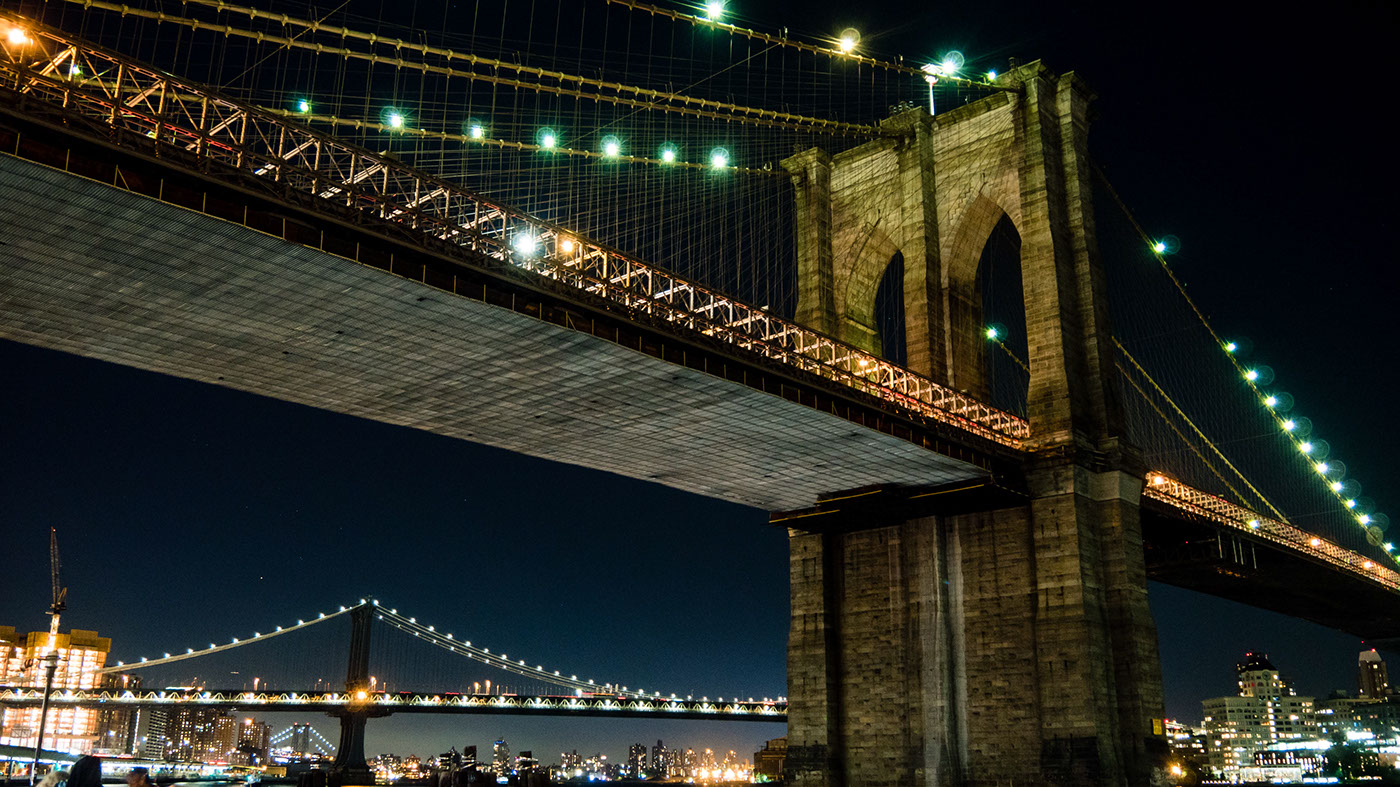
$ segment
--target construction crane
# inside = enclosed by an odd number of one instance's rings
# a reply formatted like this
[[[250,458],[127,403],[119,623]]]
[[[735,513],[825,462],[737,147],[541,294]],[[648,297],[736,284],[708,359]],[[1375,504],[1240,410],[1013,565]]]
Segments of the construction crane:
[[[61,588],[60,573],[60,559],[56,536],[56,529],[51,527],[50,549],[51,571],[52,602],[49,612],[51,617],[50,636],[50,648],[53,649],[56,645],[61,613],[66,609],[66,588]]]
[[[51,621],[48,645],[48,651],[42,659],[45,669],[44,692],[41,705],[39,722],[33,758],[30,769],[30,785],[37,781],[37,769],[41,755],[54,679],[59,659],[58,644],[59,623],[61,614],[66,608],[66,589],[61,587],[60,574],[60,561],[55,528],[51,528],[50,544],[52,603],[49,609]]]

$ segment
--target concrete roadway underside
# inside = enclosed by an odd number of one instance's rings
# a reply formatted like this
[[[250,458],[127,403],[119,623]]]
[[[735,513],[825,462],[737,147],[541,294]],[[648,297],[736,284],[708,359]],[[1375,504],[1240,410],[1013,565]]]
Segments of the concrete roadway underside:
[[[986,477],[977,467],[812,408],[506,309],[484,304],[236,225],[13,157],[0,158],[0,337],[4,338],[606,471],[768,510],[808,507],[823,493],[877,484],[934,485]]]

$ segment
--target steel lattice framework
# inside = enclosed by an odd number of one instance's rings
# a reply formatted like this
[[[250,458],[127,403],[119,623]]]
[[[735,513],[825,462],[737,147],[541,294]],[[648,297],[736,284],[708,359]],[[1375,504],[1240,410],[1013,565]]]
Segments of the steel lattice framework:
[[[1261,516],[1220,497],[1195,489],[1159,472],[1149,472],[1146,477],[1144,496],[1169,504],[1217,523],[1284,546],[1330,564],[1343,571],[1381,584],[1393,590],[1400,590],[1400,573],[1352,551],[1286,523]]]
[[[922,417],[954,426],[1015,449],[1030,435],[1028,421],[940,385],[902,367],[585,238],[558,226],[373,152],[343,142],[268,111],[224,97],[213,90],[5,11],[0,18],[29,32],[28,44],[4,48],[0,68],[0,85],[35,96],[117,129],[151,138],[157,147],[174,147],[208,160],[412,229],[475,254],[499,260],[625,307],[633,314],[656,318],[892,403]]]
[[[218,708],[332,712],[365,710],[396,713],[479,713],[634,717],[638,716],[776,722],[786,721],[787,703],[782,701],[723,701],[629,697],[609,694],[566,696],[452,694],[357,692],[321,692],[177,690],[134,691],[117,689],[54,690],[48,699],[53,707],[133,708],[140,707],[214,707]],[[43,701],[43,689],[9,686],[0,688],[0,707],[36,707]]]

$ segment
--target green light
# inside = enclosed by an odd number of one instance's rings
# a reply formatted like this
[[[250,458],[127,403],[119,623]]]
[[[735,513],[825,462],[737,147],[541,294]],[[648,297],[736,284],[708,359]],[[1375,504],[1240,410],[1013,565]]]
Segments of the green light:
[[[1314,449],[1313,443],[1305,441],[1299,445],[1299,449],[1301,453],[1306,454],[1310,454]]]
[[[1344,502],[1346,508],[1350,509],[1354,509],[1358,502],[1354,499],[1349,499]]]
[[[1252,382],[1257,380],[1260,374],[1255,370],[1252,369],[1247,371],[1244,375],[1245,379]]]
[[[72,77],[80,77],[83,73],[81,67],[75,64],[71,64],[69,68],[68,74]]]
[[[297,102],[297,111],[301,113],[306,113],[310,111],[311,105],[309,101],[304,99],[302,99]]]
[[[619,138],[612,136],[604,137],[602,144],[604,154],[609,157],[615,157],[619,155],[621,150],[621,144]]]
[[[1325,462],[1320,462],[1315,465],[1315,469],[1319,474],[1324,475],[1328,472],[1329,468],[1328,464]]]
[[[723,14],[725,10],[725,4],[719,0],[710,0],[705,7],[706,17],[712,21],[718,20]]]
[[[1391,552],[1395,549],[1393,543],[1386,542],[1388,543],[1383,544],[1383,549],[1387,552]]]
[[[718,169],[726,167],[729,161],[729,152],[723,147],[711,149],[710,158],[711,167]]]
[[[988,81],[995,81],[997,77],[997,72],[994,70],[987,72],[986,76]]]
[[[999,338],[999,332],[997,328],[993,327],[988,327],[986,330],[986,337],[991,340],[995,340]]]
[[[389,114],[388,119],[388,125],[393,128],[403,128],[405,121],[405,117],[400,113],[394,112]]]
[[[661,150],[661,158],[664,163],[674,163],[677,159],[677,150],[673,145],[667,144]]]
[[[1277,397],[1270,395],[1265,398],[1264,402],[1267,406],[1271,408],[1277,405],[1278,401]]]
[[[1334,481],[1329,485],[1331,490],[1338,493],[1342,490],[1343,486],[1342,481]]]
[[[1152,245],[1153,250],[1158,254],[1162,254],[1166,252],[1167,248],[1166,242],[1158,241]]]
[[[1371,516],[1367,514],[1363,514],[1358,517],[1358,521],[1363,525],[1369,525],[1371,521]]]
[[[1224,348],[1227,353],[1234,353],[1238,349],[1238,345],[1233,341],[1225,344]]]
[[[1284,421],[1282,425],[1285,430],[1290,432],[1294,430],[1297,425],[1295,421],[1290,419]]]
[[[470,138],[479,140],[485,138],[485,131],[484,127],[478,124],[472,124],[469,129],[469,134]]]

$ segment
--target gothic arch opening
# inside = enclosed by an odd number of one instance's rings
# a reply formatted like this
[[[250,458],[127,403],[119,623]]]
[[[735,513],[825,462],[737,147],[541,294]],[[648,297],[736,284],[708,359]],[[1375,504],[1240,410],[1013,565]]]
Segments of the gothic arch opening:
[[[995,340],[988,337],[983,346],[983,370],[990,405],[1025,416],[1029,379],[1029,373],[1025,365],[1029,356],[1020,250],[1021,238],[1009,216],[1003,214],[988,236],[979,258],[976,276],[976,288],[979,294],[983,325],[997,332]]]
[[[879,342],[879,354],[887,360],[902,366],[907,366],[907,351],[904,294],[904,259],[901,252],[896,252],[885,269],[876,289],[874,301],[874,314]]]

